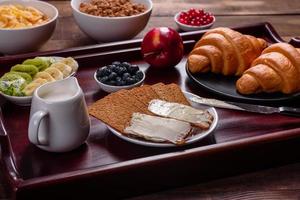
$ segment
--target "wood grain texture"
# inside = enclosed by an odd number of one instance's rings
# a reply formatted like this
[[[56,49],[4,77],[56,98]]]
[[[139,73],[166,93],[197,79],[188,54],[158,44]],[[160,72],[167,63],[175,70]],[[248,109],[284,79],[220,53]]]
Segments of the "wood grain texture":
[[[205,8],[216,15],[216,22],[214,27],[224,26],[231,27],[253,23],[267,21],[273,24],[276,30],[278,30],[279,34],[286,37],[289,39],[293,36],[300,36],[300,7],[297,0],[290,0],[283,2],[279,0],[272,1],[268,0],[262,1],[258,0],[248,1],[225,0],[221,1],[217,0],[209,1],[203,1],[175,0],[177,1],[167,0],[163,1],[157,0],[154,3],[153,12],[148,24],[144,30],[135,37],[138,38],[142,38],[144,34],[154,27],[163,26],[168,26],[178,30],[173,18],[174,15],[181,10],[187,9],[192,7],[199,8]],[[57,27],[53,36],[40,50],[40,51],[61,49],[87,45],[97,44],[96,42],[84,34],[77,25],[72,17],[72,13],[69,1],[48,1],[57,7],[60,12]]]
[[[237,17],[233,16],[221,16],[217,17],[217,20],[213,27],[217,27],[221,26],[232,27],[239,25],[245,25],[253,23],[269,21],[273,25],[280,35],[285,36],[285,38],[289,40],[291,36],[292,37],[296,36],[300,36],[300,13],[299,15],[287,16],[278,16],[274,15],[268,16],[241,16]],[[96,44],[96,42],[91,39],[82,32],[76,24],[74,20],[70,15],[65,17],[60,17],[58,23],[56,30],[52,38],[42,47],[40,51],[61,49],[74,47],[88,45]],[[180,32],[177,28],[175,23],[171,17],[152,17],[146,27],[141,33],[136,36],[136,38],[141,38],[152,28],[160,26],[167,26],[176,29]]]
[[[227,178],[196,185],[184,187],[162,192],[128,199],[129,200],[141,200],[164,199],[170,199],[175,200],[179,199],[192,200],[196,199],[211,200],[279,200],[283,199],[288,200],[298,200],[300,197],[300,186],[299,182],[300,178],[300,164],[294,164],[281,167],[275,168],[234,177]]]
[[[149,30],[154,27],[163,26],[176,27],[172,17],[176,12],[193,7],[200,8],[205,8],[216,15],[217,21],[213,27],[243,25],[260,21],[267,21],[273,24],[278,33],[286,39],[300,35],[300,7],[299,0],[251,0],[247,1],[237,0],[163,0],[154,0],[154,7],[152,16],[145,30],[136,37],[141,38]],[[218,199],[246,199],[250,200],[255,199],[300,199],[300,163],[289,165],[239,176],[204,183],[170,190],[148,195],[132,198],[129,200],[137,200],[144,199],[148,200],[161,199],[184,199],[188,200],[201,199],[207,200]],[[49,1],[59,9],[60,15],[57,27],[53,37],[39,51],[61,49],[86,45],[97,44],[93,40],[88,37],[81,31],[74,21],[68,1]],[[6,193],[6,187],[3,182],[1,172],[0,175],[0,199],[9,199]]]

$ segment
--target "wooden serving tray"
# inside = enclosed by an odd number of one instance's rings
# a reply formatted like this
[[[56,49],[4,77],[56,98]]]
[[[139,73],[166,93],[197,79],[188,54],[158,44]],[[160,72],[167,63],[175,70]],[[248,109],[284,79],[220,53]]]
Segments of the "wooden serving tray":
[[[11,191],[12,197],[18,199],[91,198],[96,196],[104,199],[125,197],[177,186],[240,173],[272,166],[279,164],[296,161],[299,156],[300,132],[300,119],[276,114],[272,115],[265,115],[221,109],[217,109],[219,117],[219,124],[213,135],[193,145],[177,148],[154,148],[135,145],[122,140],[111,134],[103,123],[91,117],[91,129],[90,136],[86,144],[74,151],[62,154],[45,152],[30,144],[27,137],[27,132],[30,108],[17,106],[2,100],[0,137],[1,153],[1,167]],[[140,50],[141,39],[128,41],[41,53],[35,53],[4,57],[0,58],[0,75],[8,71],[10,66],[30,57],[45,55],[54,56],[72,56],[81,64],[76,76],[85,94],[86,101],[89,105],[107,94],[100,90],[93,78],[93,74],[97,68],[116,60],[127,61],[139,65],[146,73],[145,83],[152,84],[159,82],[179,84],[183,90],[202,96],[218,98],[190,81],[185,72],[186,57],[173,69],[166,71],[150,69],[141,57]],[[241,32],[261,37],[271,43],[283,41],[269,23],[260,23],[235,29]],[[184,42],[186,54],[190,51],[195,43],[205,31],[181,33]],[[285,103],[290,106],[299,107],[299,103],[293,101]],[[289,42],[299,47],[300,43],[296,38]]]

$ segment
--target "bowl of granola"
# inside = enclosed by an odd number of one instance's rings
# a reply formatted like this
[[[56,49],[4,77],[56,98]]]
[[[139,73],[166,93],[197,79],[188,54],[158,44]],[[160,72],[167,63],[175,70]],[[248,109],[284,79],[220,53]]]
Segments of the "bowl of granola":
[[[151,0],[72,0],[71,5],[74,18],[81,30],[94,39],[99,42],[108,42],[125,40],[133,38],[135,36],[143,30],[147,24],[151,14],[153,5]]]

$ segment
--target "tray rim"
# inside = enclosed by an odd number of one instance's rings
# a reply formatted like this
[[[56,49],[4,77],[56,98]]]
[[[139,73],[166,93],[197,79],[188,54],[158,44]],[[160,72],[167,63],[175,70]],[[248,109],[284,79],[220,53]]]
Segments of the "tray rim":
[[[166,153],[143,158],[140,158],[112,164],[105,166],[101,166],[50,175],[23,180],[21,176],[19,175],[14,162],[14,156],[9,136],[6,131],[3,122],[2,108],[0,108],[0,147],[2,153],[0,159],[5,172],[4,174],[8,180],[10,186],[14,193],[23,188],[36,188],[46,184],[54,184],[57,182],[63,183],[89,176],[105,174],[109,171],[116,171],[131,168],[140,167],[149,164],[160,162],[164,160],[180,159],[189,156],[209,154],[214,154],[235,148],[244,148],[259,144],[275,142],[300,137],[300,128],[292,129],[288,129],[283,131],[267,133],[263,135],[231,141],[229,141],[222,143],[198,147],[178,152]],[[66,54],[75,53],[74,59],[78,59],[89,58],[109,53],[112,51],[128,48],[139,48],[142,39],[135,39],[133,40],[93,45],[72,48],[55,51],[36,52],[24,54],[0,57],[0,63],[22,59],[39,55],[43,56],[48,55],[58,55],[62,56]],[[266,22],[262,22],[243,26],[233,27],[233,29],[239,29],[255,27],[262,27],[264,30],[274,42],[282,42],[284,41],[278,34],[270,23]],[[182,33],[180,34],[185,42],[198,35],[203,34],[205,30],[201,31],[198,31]],[[295,45],[300,46],[300,40],[294,38],[288,43],[294,43]],[[96,51],[96,53],[88,54],[81,54],[82,52],[94,50]]]
[[[32,57],[37,56],[60,56],[64,57],[72,53],[73,57],[77,59],[85,58],[89,58],[89,55],[84,52],[88,52],[92,56],[97,56],[97,53],[103,53],[122,49],[127,48],[125,49],[134,48],[139,48],[142,41],[142,37],[138,39],[126,40],[122,41],[112,42],[100,44],[96,44],[77,47],[68,48],[60,50],[54,50],[39,52],[33,52],[21,54],[13,55],[0,56],[0,63],[4,63],[13,60],[18,60]],[[231,27],[229,28],[236,29],[241,29],[257,27],[263,28],[265,32],[269,35],[269,39],[271,39],[275,42],[286,42],[280,36],[275,29],[271,23],[267,22],[260,22],[258,23],[252,23],[247,25]],[[197,31],[184,32],[179,33],[183,40],[183,41],[194,40],[193,37],[197,36],[197,35],[205,33],[208,30],[201,30]],[[300,40],[297,36],[287,42],[295,46],[300,47]]]

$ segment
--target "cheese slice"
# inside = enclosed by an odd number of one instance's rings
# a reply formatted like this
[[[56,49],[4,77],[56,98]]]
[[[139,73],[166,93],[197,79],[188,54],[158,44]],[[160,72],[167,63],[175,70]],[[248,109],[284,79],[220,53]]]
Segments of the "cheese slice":
[[[151,112],[159,116],[171,118],[191,123],[193,125],[203,129],[208,129],[213,119],[212,115],[207,111],[202,110],[200,109],[196,109],[190,106],[184,105],[182,104],[169,102],[157,99],[155,99],[150,101],[148,108]]]
[[[125,133],[144,138],[144,139],[149,140],[156,142],[163,142],[167,141],[176,144],[183,144],[187,136],[191,131],[192,127],[191,127],[190,123],[185,122],[173,119],[166,118],[148,115],[140,113],[133,113],[130,123],[130,126],[127,126],[124,131]]]

